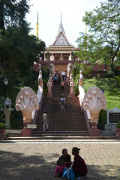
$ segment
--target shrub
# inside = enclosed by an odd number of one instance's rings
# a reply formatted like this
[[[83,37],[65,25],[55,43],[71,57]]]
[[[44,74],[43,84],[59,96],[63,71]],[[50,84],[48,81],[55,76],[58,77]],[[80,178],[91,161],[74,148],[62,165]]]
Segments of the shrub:
[[[17,112],[18,111],[13,111],[11,114],[10,123],[11,129],[22,129],[23,127],[23,119],[21,111]]]
[[[105,124],[107,124],[107,111],[105,110],[101,110],[100,115],[99,113],[99,118],[98,125],[97,125],[99,129],[104,130],[105,128]]]
[[[0,123],[0,129],[5,129],[5,123],[1,122]]]
[[[78,96],[79,95],[79,91],[78,86],[79,85],[74,86],[74,90],[75,96]]]
[[[116,128],[120,128],[120,121],[116,124]]]
[[[118,76],[115,77],[117,82],[118,86],[120,86],[120,77]]]

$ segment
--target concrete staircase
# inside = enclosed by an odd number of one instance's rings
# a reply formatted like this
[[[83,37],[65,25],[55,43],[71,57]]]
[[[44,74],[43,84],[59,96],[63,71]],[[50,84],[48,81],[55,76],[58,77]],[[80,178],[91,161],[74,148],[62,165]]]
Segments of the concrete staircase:
[[[37,137],[41,137],[48,139],[55,138],[59,139],[70,138],[78,138],[81,136],[89,136],[89,133],[86,126],[84,114],[81,110],[80,108],[79,101],[78,97],[73,97],[75,98],[69,97],[69,86],[67,82],[65,84],[65,89],[63,90],[61,90],[60,85],[54,85],[53,88],[53,97],[51,98],[44,97],[41,111],[38,112],[37,121],[37,129],[34,130],[32,136]],[[47,109],[49,122],[49,130],[43,132],[43,126],[42,117],[45,109]],[[66,111],[65,113],[61,113],[60,104],[60,95],[62,94],[62,92],[66,99]]]

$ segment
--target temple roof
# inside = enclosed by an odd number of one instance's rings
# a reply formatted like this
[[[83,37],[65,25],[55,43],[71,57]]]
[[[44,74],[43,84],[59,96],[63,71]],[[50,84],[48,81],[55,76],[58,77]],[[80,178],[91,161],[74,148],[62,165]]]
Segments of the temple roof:
[[[63,31],[64,35],[65,33],[62,22],[62,12],[61,14],[61,21],[59,25],[58,33],[62,31]]]
[[[69,42],[65,34],[65,33],[62,22],[62,14],[61,17],[61,21],[59,25],[58,34],[56,37],[56,38],[54,42],[51,46],[69,46],[73,47]]]

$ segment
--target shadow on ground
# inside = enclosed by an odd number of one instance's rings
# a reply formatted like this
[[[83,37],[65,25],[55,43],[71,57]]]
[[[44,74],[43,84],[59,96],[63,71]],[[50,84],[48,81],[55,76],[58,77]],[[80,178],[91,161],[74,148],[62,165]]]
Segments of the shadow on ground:
[[[37,154],[35,155],[25,155],[22,153],[16,153],[5,151],[0,151],[0,166],[1,164],[0,171],[0,180],[45,180],[55,180],[60,179],[53,176],[54,174],[55,169],[56,165],[56,162],[51,160],[55,157],[59,155],[57,154],[48,154],[50,155],[46,158],[50,160],[48,161],[46,161],[46,159],[44,157]],[[101,179],[106,180],[113,179],[118,180],[120,176],[120,165],[119,167],[109,166],[110,165],[102,167],[100,166],[90,165],[92,166],[88,166],[88,176],[86,179],[92,180],[96,179],[101,180]],[[112,170],[112,174],[111,172]]]

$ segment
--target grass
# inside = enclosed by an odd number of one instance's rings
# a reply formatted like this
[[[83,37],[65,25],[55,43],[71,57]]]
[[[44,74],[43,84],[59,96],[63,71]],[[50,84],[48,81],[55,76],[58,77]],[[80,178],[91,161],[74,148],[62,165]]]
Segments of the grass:
[[[94,78],[92,79],[85,79],[84,81],[84,85],[85,93],[90,87],[95,86],[96,86],[102,90],[104,90],[105,93],[104,93],[106,100],[106,105],[107,109],[111,109],[116,108],[114,107],[120,108],[120,83],[118,88],[114,87],[114,83],[112,77],[111,79],[105,78]]]
[[[115,86],[114,88],[114,83],[112,77],[111,79],[105,78],[101,78],[97,77],[99,78],[85,79],[84,80],[84,85],[85,93],[90,87],[95,86],[96,86],[102,90],[104,90],[104,94],[106,99],[106,108],[108,109],[112,109],[116,107],[120,109],[120,84],[119,82],[117,89]],[[105,110],[101,110],[99,117],[98,125],[97,125],[99,129],[103,129],[104,131],[105,127],[105,124],[107,124],[107,111]]]

